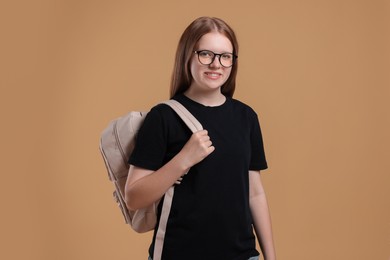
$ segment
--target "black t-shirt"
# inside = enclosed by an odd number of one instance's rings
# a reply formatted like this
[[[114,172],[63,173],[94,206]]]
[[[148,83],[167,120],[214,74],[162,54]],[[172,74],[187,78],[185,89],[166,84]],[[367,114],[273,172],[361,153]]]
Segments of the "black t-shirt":
[[[202,161],[191,168],[188,174],[184,176],[182,183],[176,187],[164,242],[162,259],[171,260],[203,260],[212,259],[237,260],[246,259],[259,254],[255,247],[255,238],[252,226],[252,219],[249,206],[249,170],[262,170],[267,168],[260,127],[256,113],[248,106],[232,98],[227,98],[222,105],[214,107],[205,106],[190,99],[184,95],[179,95],[173,98],[183,104],[199,121],[207,131],[216,150]],[[146,169],[157,170],[170,160],[179,152],[190,137],[192,133],[170,107],[161,103],[150,110],[139,132],[135,148],[130,158],[129,163]],[[152,256],[154,245],[155,234],[149,251]],[[160,217],[161,202],[158,215]]]

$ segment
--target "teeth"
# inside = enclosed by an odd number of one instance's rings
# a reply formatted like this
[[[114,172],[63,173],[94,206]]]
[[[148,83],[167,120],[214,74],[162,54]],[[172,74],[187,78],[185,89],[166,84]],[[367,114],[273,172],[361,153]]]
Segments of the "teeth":
[[[207,73],[208,75],[213,76],[219,76],[219,74],[215,73]]]

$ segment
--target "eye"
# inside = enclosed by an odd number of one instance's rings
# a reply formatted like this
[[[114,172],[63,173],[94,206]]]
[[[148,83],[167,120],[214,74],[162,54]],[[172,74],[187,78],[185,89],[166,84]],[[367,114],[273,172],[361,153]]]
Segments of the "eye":
[[[199,52],[199,54],[200,57],[208,58],[213,57],[213,53],[209,51],[203,51]]]
[[[222,55],[221,53],[221,58],[225,60],[229,60],[233,59],[233,55],[229,53],[223,53]]]

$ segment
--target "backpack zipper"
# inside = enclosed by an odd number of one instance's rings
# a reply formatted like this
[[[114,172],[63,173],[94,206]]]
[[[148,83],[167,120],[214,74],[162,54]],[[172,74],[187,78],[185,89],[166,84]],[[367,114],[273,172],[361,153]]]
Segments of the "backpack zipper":
[[[120,142],[118,133],[117,128],[117,121],[115,121],[113,128],[114,126],[114,134],[117,144],[118,144],[118,148],[122,156],[122,159],[127,168],[129,168],[128,165],[127,160],[125,158],[125,154],[120,144],[121,144]]]

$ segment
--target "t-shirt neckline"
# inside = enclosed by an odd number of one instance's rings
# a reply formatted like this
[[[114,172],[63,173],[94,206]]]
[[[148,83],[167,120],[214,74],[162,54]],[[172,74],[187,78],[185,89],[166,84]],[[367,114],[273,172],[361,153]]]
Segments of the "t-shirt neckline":
[[[198,107],[204,108],[207,109],[216,109],[224,107],[228,102],[229,98],[225,96],[225,100],[222,104],[214,106],[208,106],[200,103],[188,97],[183,93],[179,96],[181,96],[186,100],[192,104]]]

